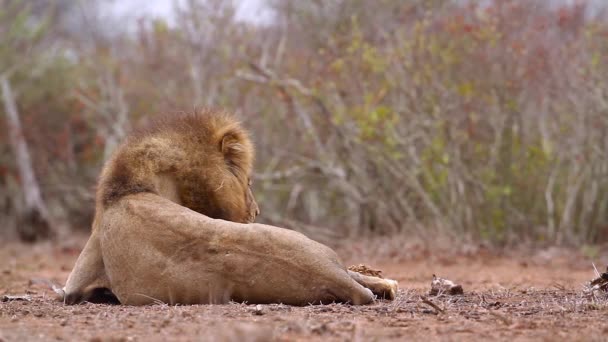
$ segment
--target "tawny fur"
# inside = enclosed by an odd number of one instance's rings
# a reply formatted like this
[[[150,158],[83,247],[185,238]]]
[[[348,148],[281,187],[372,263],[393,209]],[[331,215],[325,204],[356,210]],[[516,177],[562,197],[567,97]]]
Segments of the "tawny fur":
[[[373,300],[373,293],[391,299],[396,295],[397,283],[391,280],[364,276],[347,271],[331,249],[296,232],[276,227],[252,223],[259,210],[249,187],[253,158],[253,147],[247,133],[234,118],[223,112],[204,111],[193,115],[183,115],[157,122],[133,134],[120,146],[105,166],[100,177],[92,234],[69,277],[65,289],[65,303],[72,304],[87,300],[100,288],[110,289],[122,304],[139,305],[160,302],[174,304],[225,303],[231,300],[253,303],[282,303],[300,305],[335,301],[365,304]]]

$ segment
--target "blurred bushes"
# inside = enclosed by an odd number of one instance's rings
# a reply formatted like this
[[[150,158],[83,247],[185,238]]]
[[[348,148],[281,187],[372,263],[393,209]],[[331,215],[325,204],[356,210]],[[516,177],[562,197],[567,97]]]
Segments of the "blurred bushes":
[[[79,219],[72,225],[83,228],[92,213],[91,189],[103,160],[130,128],[153,115],[193,109],[202,106],[224,107],[237,113],[253,133],[257,148],[256,192],[265,221],[324,235],[323,226],[336,234],[354,236],[408,232],[423,234],[445,233],[465,239],[481,239],[503,244],[531,241],[574,244],[608,239],[608,23],[599,14],[592,16],[583,2],[572,6],[550,7],[543,2],[501,1],[480,5],[475,2],[459,6],[443,1],[349,1],[305,2],[297,1],[270,2],[275,14],[273,22],[256,25],[236,20],[234,7],[226,1],[193,1],[177,12],[175,27],[159,20],[141,21],[135,33],[83,41],[80,35],[49,35],[56,53],[37,62],[44,67],[22,70],[29,78],[20,83],[19,103],[46,200],[54,205],[58,217]],[[0,186],[5,194],[16,181],[10,157],[1,157]],[[12,207],[5,205],[2,215],[10,216]],[[4,151],[8,142],[0,138],[0,148]]]

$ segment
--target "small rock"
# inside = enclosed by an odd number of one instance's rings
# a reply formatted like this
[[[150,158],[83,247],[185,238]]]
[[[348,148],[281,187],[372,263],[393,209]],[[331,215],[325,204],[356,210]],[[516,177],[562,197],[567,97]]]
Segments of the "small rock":
[[[27,295],[4,295],[1,300],[2,302],[15,301],[31,301],[31,297],[30,296],[26,294]]]
[[[257,304],[253,310],[253,314],[256,315],[264,315],[263,308],[262,306],[258,304],[258,306]]]
[[[431,289],[429,293],[431,295],[445,294],[452,295],[463,295],[463,289],[461,285],[456,284],[450,280],[440,278],[433,274],[433,277],[431,285]]]

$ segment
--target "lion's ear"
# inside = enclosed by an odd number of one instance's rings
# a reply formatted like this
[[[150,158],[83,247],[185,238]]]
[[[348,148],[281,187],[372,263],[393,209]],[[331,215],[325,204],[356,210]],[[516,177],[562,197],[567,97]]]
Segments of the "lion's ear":
[[[244,172],[249,172],[251,167],[253,156],[253,149],[249,140],[246,134],[242,129],[237,128],[235,129],[230,129],[224,133],[220,141],[220,150],[229,166],[240,168]]]
[[[245,153],[245,149],[239,138],[238,133],[234,131],[227,132],[222,138],[220,145],[220,149],[222,153],[227,160],[231,160],[235,158],[238,158],[241,154]]]

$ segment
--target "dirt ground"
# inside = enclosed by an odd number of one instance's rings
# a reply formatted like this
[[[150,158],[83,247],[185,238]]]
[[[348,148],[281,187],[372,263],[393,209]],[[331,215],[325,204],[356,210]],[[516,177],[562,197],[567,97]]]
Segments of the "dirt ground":
[[[442,341],[482,339],[518,341],[533,340],[604,341],[608,339],[608,301],[604,299],[590,299],[582,295],[583,284],[594,277],[592,260],[604,268],[608,260],[600,253],[592,259],[578,252],[555,249],[548,249],[526,253],[491,253],[480,248],[472,252],[443,254],[422,249],[414,253],[394,252],[392,257],[369,258],[374,252],[361,252],[363,243],[342,247],[339,251],[348,264],[363,262],[375,268],[382,269],[384,276],[398,280],[401,288],[396,301],[380,301],[368,306],[355,306],[339,304],[299,307],[280,305],[248,305],[242,304],[179,306],[157,305],[142,307],[87,303],[75,306],[64,306],[40,279],[64,283],[84,241],[78,241],[73,248],[40,244],[33,246],[6,244],[0,247],[0,295],[29,295],[30,301],[14,300],[0,303],[0,341],[88,340],[93,341],[168,341],[215,340],[256,341],[281,340],[366,341],[383,340],[409,340]],[[453,280],[463,286],[465,294],[461,296],[428,296],[432,274]],[[426,296],[436,307],[423,301],[420,296]]]

